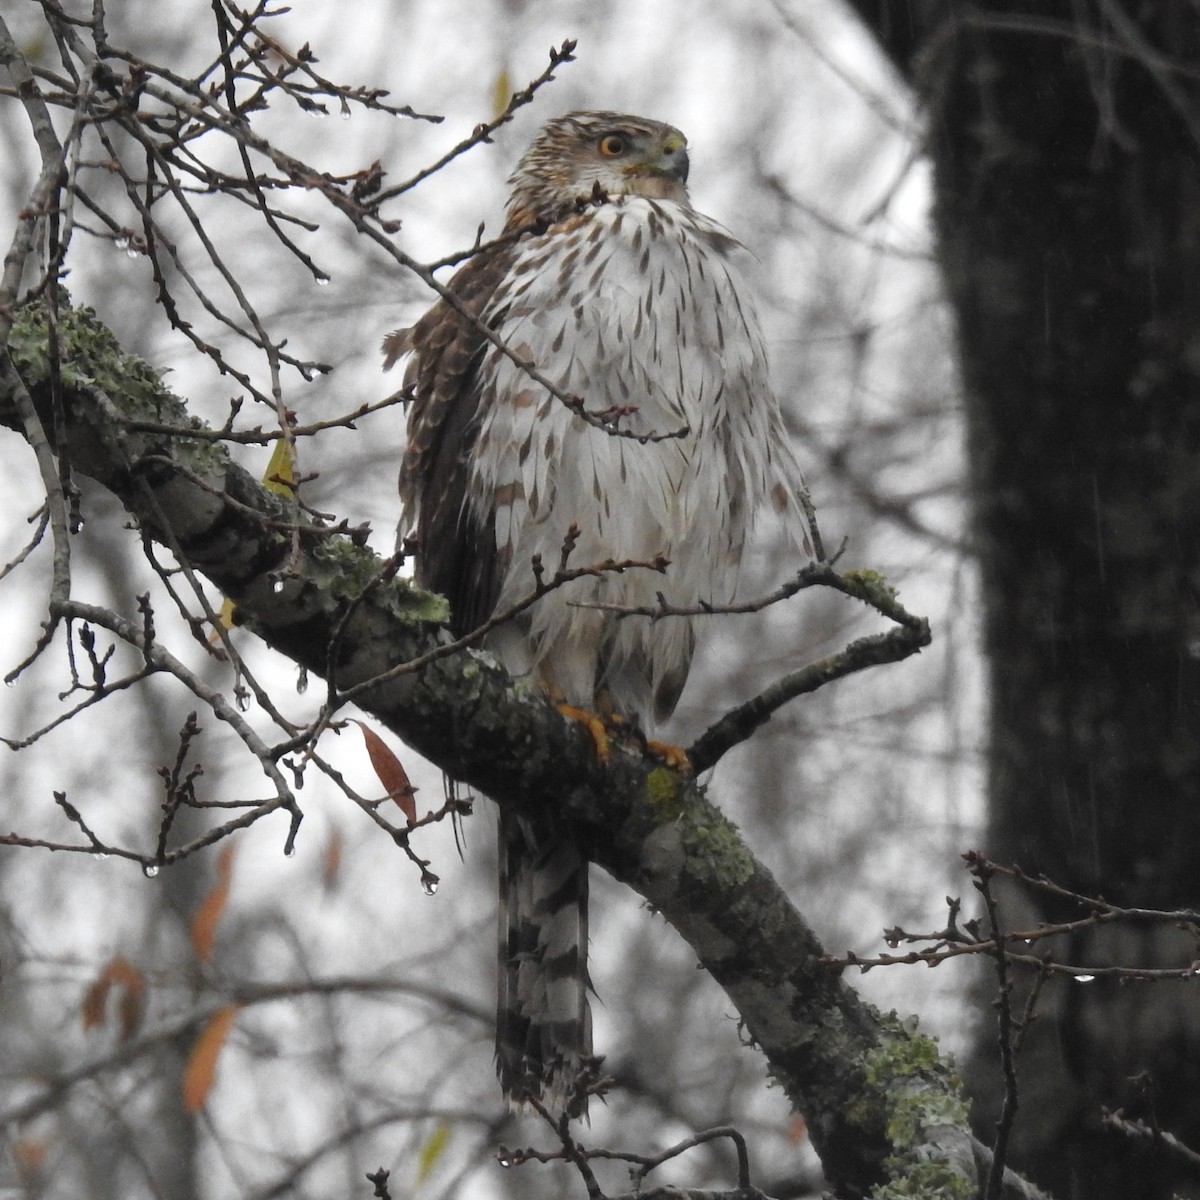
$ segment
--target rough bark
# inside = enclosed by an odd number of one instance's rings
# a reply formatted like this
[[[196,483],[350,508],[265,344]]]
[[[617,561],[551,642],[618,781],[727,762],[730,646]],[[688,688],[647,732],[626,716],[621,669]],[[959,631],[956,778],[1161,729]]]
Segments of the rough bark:
[[[908,5],[904,22],[866,1],[855,5],[926,102],[936,174],[936,221],[947,286],[958,318],[970,437],[971,478],[984,587],[986,648],[992,664],[989,855],[1120,904],[1171,907],[1197,903],[1196,845],[1200,844],[1200,610],[1200,89],[1194,68],[1200,48],[1200,14],[1193,3]],[[1024,1085],[1015,1162],[1061,1195],[1168,1197],[1180,1183],[1164,1158],[1137,1155],[1098,1125],[1101,1105],[1153,1120],[1200,1146],[1200,1016],[1193,985],[1131,988],[1099,982],[1051,987],[1021,1066]],[[1057,951],[1072,961],[1184,966],[1195,953],[1189,938],[1129,933],[1119,939],[1089,937]],[[1013,921],[1069,915],[1042,905]],[[990,1033],[980,1054],[994,1060]]]
[[[606,766],[596,762],[588,735],[541,700],[516,687],[487,656],[466,650],[372,688],[356,701],[425,756],[503,804],[553,805],[573,822],[597,862],[648,899],[693,947],[701,963],[725,987],[776,1080],[807,1118],[829,1178],[841,1195],[965,1197],[976,1193],[990,1156],[970,1135],[957,1079],[931,1040],[874,1011],[819,961],[823,950],[802,918],[698,784],[630,753],[616,752]],[[113,491],[151,536],[165,541],[237,602],[244,621],[274,648],[345,689],[432,649],[444,640],[444,604],[401,580],[375,584],[381,563],[346,537],[304,536],[301,554],[283,576],[291,539],[270,523],[287,516],[281,501],[230,461],[221,445],[192,438],[134,431],[129,421],[188,428],[188,414],[145,364],[122,356],[106,331],[85,313],[73,312],[63,322],[62,400],[71,462]],[[16,367],[42,413],[51,403],[44,325],[19,321],[10,346]],[[16,426],[10,374],[0,380],[0,420]],[[1009,1173],[1005,1196],[1036,1194]]]

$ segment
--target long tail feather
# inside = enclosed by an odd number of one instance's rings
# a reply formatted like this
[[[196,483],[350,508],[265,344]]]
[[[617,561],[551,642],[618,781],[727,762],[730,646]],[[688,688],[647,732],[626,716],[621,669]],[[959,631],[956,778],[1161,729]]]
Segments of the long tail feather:
[[[527,819],[502,810],[500,820],[500,855],[499,956],[496,1060],[502,1091],[516,1107],[534,1098],[578,1116],[586,1111],[586,1099],[573,1086],[586,1059],[592,1056],[591,1017],[588,999],[587,946],[588,866],[576,843],[556,832],[537,828]]]

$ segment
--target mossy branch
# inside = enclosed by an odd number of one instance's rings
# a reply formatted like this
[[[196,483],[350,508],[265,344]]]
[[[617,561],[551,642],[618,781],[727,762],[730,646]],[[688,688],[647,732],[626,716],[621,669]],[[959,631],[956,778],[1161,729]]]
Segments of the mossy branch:
[[[618,746],[607,764],[596,763],[588,734],[541,699],[513,683],[489,656],[470,649],[430,661],[423,671],[396,676],[358,695],[356,702],[431,761],[505,805],[553,805],[574,827],[594,860],[646,898],[678,930],[736,1005],[748,1035],[766,1056],[771,1073],[805,1117],[830,1180],[841,1195],[964,1197],[975,1193],[986,1176],[987,1151],[969,1137],[958,1079],[930,1040],[866,1005],[826,963],[819,942],[782,890],[698,784]],[[150,537],[169,545],[236,602],[242,621],[274,648],[315,674],[334,673],[336,688],[349,689],[444,642],[444,602],[397,578],[380,583],[382,562],[363,545],[314,525],[295,529],[291,508],[232,461],[224,447],[209,437],[163,433],[163,429],[186,429],[193,420],[151,366],[123,354],[107,329],[87,310],[62,308],[59,331],[66,451],[74,467],[111,489]],[[18,313],[11,340],[12,360],[35,404],[48,407],[50,370],[44,313],[32,305]],[[0,379],[0,422],[19,428],[13,396]],[[1004,1196],[1034,1197],[1035,1190],[1006,1174]]]

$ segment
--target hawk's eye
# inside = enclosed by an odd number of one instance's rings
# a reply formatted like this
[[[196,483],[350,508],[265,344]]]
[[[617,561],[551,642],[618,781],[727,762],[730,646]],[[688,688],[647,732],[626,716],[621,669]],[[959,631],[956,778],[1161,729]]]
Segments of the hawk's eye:
[[[606,157],[616,157],[622,155],[627,149],[627,141],[621,134],[608,134],[601,138],[598,145],[600,153]]]

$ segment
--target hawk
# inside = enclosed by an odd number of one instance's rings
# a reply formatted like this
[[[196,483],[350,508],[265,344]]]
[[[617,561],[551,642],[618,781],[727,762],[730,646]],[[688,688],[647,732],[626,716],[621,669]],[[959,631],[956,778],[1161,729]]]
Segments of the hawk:
[[[588,575],[549,592],[519,617],[491,632],[486,643],[512,675],[528,677],[556,703],[627,717],[646,731],[672,713],[684,685],[694,648],[694,620],[623,618],[597,605],[729,603],[754,511],[769,505],[804,529],[803,486],[770,385],[762,336],[743,273],[748,253],[723,227],[692,209],[686,189],[689,162],[684,134],[667,124],[612,112],[579,110],[546,123],[514,170],[503,236],[479,251],[455,274],[442,298],[412,327],[385,338],[386,367],[410,352],[406,378],[412,398],[400,483],[403,536],[416,531],[416,581],[449,599],[452,628],[459,636],[529,595],[535,588],[534,560],[557,565],[566,539],[573,539],[571,566],[667,557],[666,575],[642,568]],[[552,812],[513,812],[500,812],[500,921],[497,1067],[503,1091],[516,1105],[534,1098],[579,1111],[584,1105],[575,1079],[592,1053],[587,970],[587,850]],[[528,365],[560,392],[557,396],[531,375]],[[606,419],[584,420],[578,404]]]

